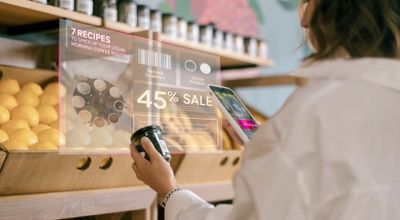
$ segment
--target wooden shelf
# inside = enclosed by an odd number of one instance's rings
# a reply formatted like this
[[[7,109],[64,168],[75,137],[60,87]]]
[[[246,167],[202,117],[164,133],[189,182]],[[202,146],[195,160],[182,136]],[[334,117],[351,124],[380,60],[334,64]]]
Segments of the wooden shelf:
[[[156,197],[156,193],[146,186],[140,187],[126,187],[105,189],[93,190],[88,190],[54,193],[23,195],[0,197],[0,211],[2,219],[54,219],[69,218],[81,216],[97,215],[102,214],[146,209],[151,206]]]
[[[130,34],[139,32],[143,32],[143,30],[139,28],[130,26],[124,23],[107,21],[95,16],[88,16],[84,14],[67,10],[57,7],[38,3],[27,0],[0,0],[0,12],[1,16],[0,21],[0,26],[5,28],[21,26],[56,20],[62,18],[69,19],[78,22],[94,26],[107,28],[108,29]],[[162,42],[203,52],[216,55],[221,57],[221,68],[229,68],[255,66],[272,66],[273,62],[272,61],[250,56],[246,54],[238,54],[234,52],[229,52],[224,50],[206,46],[200,43],[193,43],[188,41],[176,39],[160,33],[158,40]]]
[[[256,57],[252,57],[246,54],[239,54],[234,52],[230,52],[222,49],[219,49],[204,45],[200,43],[195,43],[187,41],[176,39],[178,38],[173,38],[163,34],[160,34],[159,40],[166,43],[191,49],[220,56],[221,60],[221,67],[242,67],[255,65],[262,66],[273,66],[274,64],[272,61]]]
[[[5,27],[12,27],[37,23],[55,20],[62,18],[71,19],[71,20],[95,26],[101,26],[102,22],[101,18],[93,16],[89,16],[81,13],[69,11],[55,6],[41,4],[36,2],[25,0],[0,0],[0,26]]]

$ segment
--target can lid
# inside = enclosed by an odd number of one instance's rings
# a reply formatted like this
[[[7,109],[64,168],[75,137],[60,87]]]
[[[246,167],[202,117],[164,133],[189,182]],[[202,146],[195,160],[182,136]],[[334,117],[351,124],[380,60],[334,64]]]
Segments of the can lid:
[[[156,125],[151,125],[149,126],[148,126],[141,128],[133,133],[131,137],[131,140],[135,140],[139,138],[140,138],[141,135],[146,132],[156,130],[160,130],[162,133],[162,130],[160,126]]]

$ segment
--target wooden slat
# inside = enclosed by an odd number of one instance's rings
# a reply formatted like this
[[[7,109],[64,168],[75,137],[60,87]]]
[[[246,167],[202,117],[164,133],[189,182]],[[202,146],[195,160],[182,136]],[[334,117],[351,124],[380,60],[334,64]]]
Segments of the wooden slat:
[[[1,17],[0,22],[0,26],[6,27],[10,27],[22,25],[31,24],[47,21],[56,20],[60,18],[67,18],[79,22],[96,26],[101,26],[101,20],[99,17],[84,15],[86,14],[75,12],[69,11],[61,8],[49,5],[46,5],[26,0],[0,0],[0,13]]]
[[[190,190],[206,201],[209,202],[213,202],[220,201],[229,200],[233,199],[235,192],[234,194],[234,189],[231,180],[227,180],[229,181],[209,182],[205,183],[185,184],[181,184],[181,187]]]
[[[137,187],[129,187],[95,190],[90,190],[67,192],[28,195],[0,197],[0,207],[1,219],[58,219],[101,214],[127,211],[132,210],[140,210],[150,208],[157,194],[146,186],[139,186]]]

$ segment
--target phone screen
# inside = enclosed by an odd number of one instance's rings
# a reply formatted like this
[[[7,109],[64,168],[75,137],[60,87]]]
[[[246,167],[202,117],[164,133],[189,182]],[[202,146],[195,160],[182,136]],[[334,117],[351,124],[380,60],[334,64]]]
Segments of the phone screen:
[[[226,88],[209,85],[211,89],[222,104],[232,117],[242,129],[249,139],[252,137],[258,126],[256,122],[251,115],[239,100],[239,98],[234,94],[232,90]]]

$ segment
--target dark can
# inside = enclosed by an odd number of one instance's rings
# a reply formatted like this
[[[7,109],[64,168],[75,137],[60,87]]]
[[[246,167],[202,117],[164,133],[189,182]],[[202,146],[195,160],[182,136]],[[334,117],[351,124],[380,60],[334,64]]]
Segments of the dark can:
[[[91,15],[93,14],[93,1],[91,0],[76,0],[76,11],[82,13],[83,13],[90,16]]]
[[[199,42],[199,25],[195,22],[188,22],[187,33],[187,39],[192,42],[197,43]]]
[[[118,21],[128,24],[129,26],[136,27],[137,25],[137,6],[134,0],[118,0],[117,4],[118,8]]]
[[[200,28],[200,42],[208,46],[210,46],[212,45],[213,35],[213,25],[211,24],[209,25],[201,25]]]
[[[230,32],[224,32],[223,35],[223,41],[224,49],[228,51],[232,51],[233,49],[233,34]]]
[[[182,40],[186,40],[187,38],[187,20],[186,20],[183,18],[178,18],[177,23],[177,34],[178,38]]]
[[[150,10],[150,30],[154,32],[161,32],[162,30],[162,15],[160,11],[156,10]]]
[[[239,54],[243,54],[244,52],[244,41],[243,36],[242,36],[238,34],[236,34],[233,39],[234,43],[234,52],[235,52]]]
[[[177,38],[177,18],[175,15],[171,14],[163,14],[162,17],[162,32],[167,35],[171,37]]]
[[[213,30],[213,46],[219,49],[221,49],[223,46],[223,31],[215,28]]]
[[[137,11],[138,27],[145,30],[149,30],[150,28],[150,10],[147,6],[143,5],[138,5],[137,7]]]
[[[132,145],[136,147],[136,148],[140,153],[144,153],[144,157],[148,160],[150,160],[149,156],[148,155],[144,150],[141,143],[141,139],[142,137],[146,137],[150,139],[150,140],[153,144],[155,148],[162,156],[167,162],[170,162],[171,158],[171,156],[166,144],[167,143],[163,140],[162,131],[161,127],[156,125],[152,125],[150,126],[144,127],[140,129],[133,133],[131,137],[131,141]]]
[[[116,0],[96,0],[95,3],[95,9],[94,11],[96,16],[97,16],[105,20],[114,21],[114,22],[117,21],[117,13],[118,15]]]
[[[74,0],[50,0],[50,4],[55,6],[58,7],[71,11],[75,10],[74,9]]]
[[[247,37],[245,38],[244,39],[244,50],[248,55],[252,57],[256,57],[257,55],[257,39],[253,37]]]

